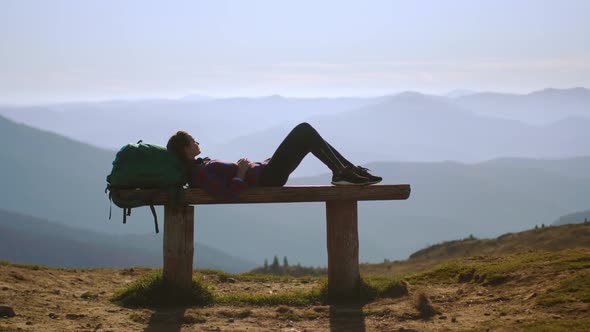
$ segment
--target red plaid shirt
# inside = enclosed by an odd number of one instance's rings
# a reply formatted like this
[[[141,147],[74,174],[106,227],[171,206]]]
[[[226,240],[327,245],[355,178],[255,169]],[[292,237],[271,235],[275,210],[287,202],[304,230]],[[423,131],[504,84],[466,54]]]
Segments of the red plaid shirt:
[[[268,159],[262,162],[251,162],[248,170],[243,180],[236,177],[238,167],[237,163],[198,158],[194,162],[191,169],[191,174],[190,187],[201,188],[217,199],[231,201],[238,200],[241,192],[246,188],[250,186],[256,186],[262,170],[270,160]]]

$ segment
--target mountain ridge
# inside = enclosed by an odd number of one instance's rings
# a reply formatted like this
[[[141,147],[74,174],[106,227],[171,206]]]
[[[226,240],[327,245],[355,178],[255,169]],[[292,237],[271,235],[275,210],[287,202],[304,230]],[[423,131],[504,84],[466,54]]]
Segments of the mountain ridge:
[[[134,266],[161,267],[163,262],[162,253],[162,236],[152,235],[113,235],[85,230],[5,210],[0,209],[0,259],[16,263],[35,264],[66,267],[123,267]],[[228,255],[217,249],[196,242],[195,249],[194,267],[198,268],[219,269],[227,271],[240,272],[249,270],[255,264]]]
[[[384,178],[384,184],[410,183],[412,187],[411,199],[398,202],[360,202],[359,207],[359,235],[361,239],[361,260],[370,261],[405,257],[426,244],[439,242],[443,239],[463,237],[472,233],[481,238],[528,228],[535,224],[548,224],[563,214],[588,208],[584,198],[590,195],[590,178],[586,176],[590,158],[554,161],[525,160],[522,164],[504,161],[475,164],[452,162],[381,162],[361,163]],[[0,208],[109,234],[128,234],[153,232],[149,208],[136,209],[126,225],[108,221],[109,201],[103,190],[115,153],[101,150],[44,132],[0,118],[0,139],[7,142],[18,141],[19,145],[9,145],[0,152],[0,179],[4,185],[0,190]],[[286,204],[199,206],[196,213],[195,242],[233,253],[244,259],[258,261],[274,255],[287,256],[306,265],[324,265],[326,260],[325,239],[325,208],[323,204]],[[291,178],[288,184],[330,184],[329,170],[323,166],[323,173],[317,176]],[[113,215],[118,222],[122,211],[114,207]],[[157,207],[158,215],[162,215],[162,207]],[[392,252],[395,257],[383,257]],[[349,151],[340,149],[347,156]],[[549,187],[552,194],[546,195]]]

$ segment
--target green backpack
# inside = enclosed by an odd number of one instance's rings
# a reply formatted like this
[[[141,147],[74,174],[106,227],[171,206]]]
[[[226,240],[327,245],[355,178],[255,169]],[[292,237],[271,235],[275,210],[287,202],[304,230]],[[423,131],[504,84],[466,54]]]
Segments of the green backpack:
[[[154,219],[156,233],[159,233],[156,211],[153,204],[153,199],[164,191],[172,204],[180,205],[184,200],[183,187],[188,181],[188,175],[186,167],[175,154],[158,145],[144,144],[141,140],[136,144],[128,144],[121,148],[116,155],[111,173],[106,177],[107,185],[105,192],[109,194],[109,200],[119,207],[123,209],[123,223],[126,223],[126,217],[130,215],[132,208],[149,205]],[[134,199],[122,199],[119,194],[119,189],[155,189],[148,194],[134,195]],[[108,215],[111,220],[111,208]]]

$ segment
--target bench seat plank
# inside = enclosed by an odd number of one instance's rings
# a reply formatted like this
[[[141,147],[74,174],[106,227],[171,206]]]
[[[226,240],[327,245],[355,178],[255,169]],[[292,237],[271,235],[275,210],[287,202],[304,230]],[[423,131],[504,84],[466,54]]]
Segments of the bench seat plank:
[[[255,187],[245,189],[240,195],[240,199],[236,201],[221,201],[214,198],[203,190],[194,188],[188,189],[184,189],[186,202],[191,205],[200,204],[225,204],[248,203],[277,203],[300,202],[319,202],[339,200],[354,200],[358,201],[381,200],[404,200],[408,198],[411,190],[409,184],[399,184],[395,185],[376,185],[358,186],[354,185],[344,186],[323,185],[311,186]],[[121,198],[129,199],[141,195],[141,197],[154,197],[151,203],[154,205],[165,205],[168,194],[162,192],[156,195],[153,194],[153,190],[147,189],[139,190],[120,190],[119,194]]]

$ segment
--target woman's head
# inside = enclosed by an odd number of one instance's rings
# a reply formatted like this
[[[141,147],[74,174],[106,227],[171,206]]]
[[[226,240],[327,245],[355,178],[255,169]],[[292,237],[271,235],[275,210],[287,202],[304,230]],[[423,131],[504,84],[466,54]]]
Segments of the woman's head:
[[[188,161],[193,160],[201,151],[199,147],[199,143],[195,141],[191,135],[184,131],[179,131],[169,138],[167,145],[167,149],[171,151],[177,155],[181,160]]]

